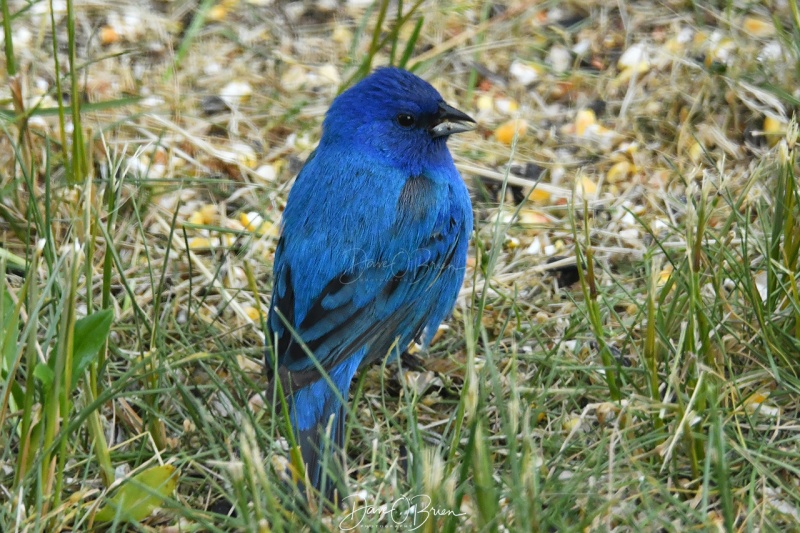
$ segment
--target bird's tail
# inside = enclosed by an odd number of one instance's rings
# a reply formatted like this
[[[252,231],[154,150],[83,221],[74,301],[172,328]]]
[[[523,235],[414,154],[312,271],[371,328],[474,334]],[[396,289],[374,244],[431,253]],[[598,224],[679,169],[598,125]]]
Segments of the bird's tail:
[[[324,407],[319,421],[305,429],[300,429],[295,425],[295,433],[306,471],[308,482],[329,501],[335,501],[337,487],[341,484],[343,472],[343,466],[341,462],[341,455],[344,443],[345,408],[337,398],[331,398]],[[342,490],[340,486],[339,495],[340,501]]]
[[[360,361],[360,358],[352,358],[341,363],[329,373],[330,380],[323,378],[297,391],[292,395],[291,408],[291,419],[293,428],[305,467],[309,483],[329,501],[334,502],[338,488],[338,501],[342,500],[345,491],[343,455],[346,411],[342,400],[347,400],[351,381]]]

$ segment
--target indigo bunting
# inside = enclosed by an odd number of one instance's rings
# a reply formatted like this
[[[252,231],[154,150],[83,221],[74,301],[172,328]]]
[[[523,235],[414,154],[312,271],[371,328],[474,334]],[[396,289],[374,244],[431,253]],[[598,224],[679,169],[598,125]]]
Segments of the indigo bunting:
[[[274,286],[267,326],[274,360],[267,351],[267,366],[275,372],[270,386],[278,379],[286,396],[290,419],[310,484],[332,501],[342,464],[334,457],[343,447],[346,402],[354,373],[374,361],[399,354],[415,339],[426,347],[441,321],[450,313],[462,284],[472,223],[472,209],[467,189],[456,168],[446,144],[449,134],[472,130],[474,119],[447,104],[432,86],[412,73],[396,68],[381,68],[338,96],[325,116],[320,143],[303,166],[290,192],[283,215],[274,264]]]

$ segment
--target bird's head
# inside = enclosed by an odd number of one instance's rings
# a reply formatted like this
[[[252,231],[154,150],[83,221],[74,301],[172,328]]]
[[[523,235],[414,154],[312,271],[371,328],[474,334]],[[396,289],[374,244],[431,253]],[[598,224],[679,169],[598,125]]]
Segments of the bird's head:
[[[410,173],[427,164],[436,164],[440,158],[450,158],[445,144],[449,135],[473,129],[475,121],[464,113],[446,104],[440,94],[427,82],[407,71],[395,68],[380,68],[336,98],[329,110],[324,123],[321,144],[347,143],[354,149],[374,153],[401,167],[408,167]]]

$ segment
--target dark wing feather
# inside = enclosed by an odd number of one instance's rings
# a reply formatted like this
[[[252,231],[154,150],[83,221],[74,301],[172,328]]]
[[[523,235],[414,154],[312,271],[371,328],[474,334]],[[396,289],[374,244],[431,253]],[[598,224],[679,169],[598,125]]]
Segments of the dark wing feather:
[[[368,347],[361,366],[386,356],[393,347],[401,353],[408,343],[419,337],[429,322],[432,303],[421,298],[438,283],[443,272],[450,267],[460,244],[462,227],[450,216],[445,216],[433,233],[417,246],[404,271],[395,274],[385,265],[366,267],[358,272],[343,272],[331,279],[314,300],[298,325],[295,319],[295,304],[292,274],[287,261],[281,261],[283,237],[279,243],[276,252],[276,264],[283,265],[277,270],[269,321],[270,340],[278,339],[273,351],[278,357],[279,376],[286,392],[304,387],[320,378],[318,366],[309,355],[310,350],[321,367],[328,371],[361,348]]]

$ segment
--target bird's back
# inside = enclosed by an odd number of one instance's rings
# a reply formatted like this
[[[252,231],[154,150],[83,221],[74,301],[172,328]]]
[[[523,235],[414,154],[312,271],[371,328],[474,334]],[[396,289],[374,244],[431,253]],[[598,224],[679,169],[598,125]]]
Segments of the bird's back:
[[[362,365],[387,355],[388,347],[395,343],[402,350],[428,326],[436,327],[451,309],[462,282],[472,218],[467,190],[457,173],[439,169],[403,180],[397,171],[360,158],[342,165],[342,156],[334,152],[329,155],[318,153],[304,169],[291,192],[289,207],[284,214],[283,231],[276,255],[276,292],[269,319],[270,329],[283,337],[285,328],[276,311],[292,318],[291,326],[306,343],[316,348],[315,356],[331,367],[365,345],[370,347]],[[279,364],[293,371],[314,373],[315,368],[302,347],[288,336],[285,346],[278,351]],[[294,287],[284,303],[288,283]],[[328,157],[337,160],[335,168],[328,164]]]

